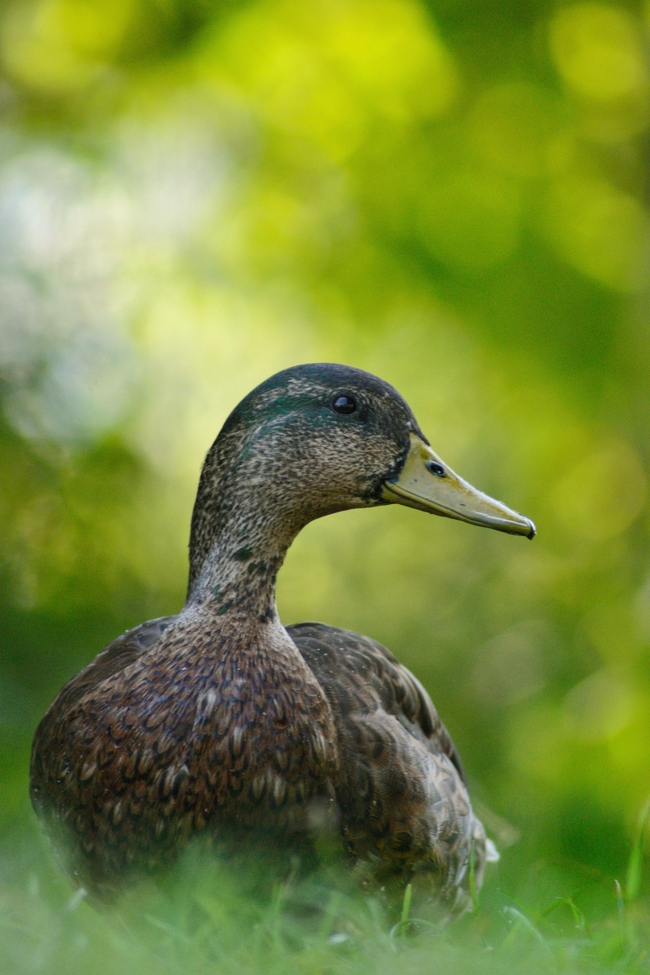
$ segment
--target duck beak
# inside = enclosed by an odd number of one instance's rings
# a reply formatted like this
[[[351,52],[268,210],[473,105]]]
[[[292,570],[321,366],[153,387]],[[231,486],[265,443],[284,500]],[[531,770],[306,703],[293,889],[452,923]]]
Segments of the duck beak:
[[[532,521],[479,491],[461,478],[439,458],[431,448],[418,436],[411,434],[411,446],[402,470],[398,476],[383,483],[382,498],[386,501],[406,505],[431,513],[512,534],[524,535],[531,540],[537,532]]]

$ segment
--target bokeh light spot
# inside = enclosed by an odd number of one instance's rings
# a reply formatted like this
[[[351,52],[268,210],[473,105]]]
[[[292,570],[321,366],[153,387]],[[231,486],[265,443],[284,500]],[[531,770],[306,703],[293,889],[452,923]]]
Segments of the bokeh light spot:
[[[560,253],[563,258],[583,273],[607,286],[623,291],[634,291],[644,288],[646,283],[645,256],[649,228],[647,215],[641,203],[632,195],[616,188],[605,180],[583,176],[566,175],[556,180],[550,187],[543,216],[544,232]]]
[[[434,117],[445,111],[452,103],[456,88],[456,73],[452,59],[440,40],[421,6],[408,0],[358,0],[342,8],[339,16],[332,19],[330,28],[325,35],[325,46],[346,74],[382,113],[403,120],[412,116]]]
[[[567,84],[580,96],[597,101],[608,101],[626,98],[647,87],[648,79],[646,60],[639,39],[639,32],[631,16],[623,9],[596,3],[581,3],[561,9],[552,20],[550,26],[550,43],[552,56],[560,73]]]
[[[645,473],[636,451],[627,443],[616,439],[597,448],[573,467],[558,484],[554,493],[555,506],[558,519],[570,531],[593,541],[601,541],[612,538],[626,530],[641,513],[646,497],[647,482]]]
[[[571,732],[578,737],[590,740],[598,740],[612,737],[622,731],[633,717],[633,696],[630,689],[620,675],[607,667],[589,676],[571,689],[565,698],[564,711]]]
[[[36,0],[28,2],[23,1],[11,7],[5,17],[0,38],[3,61],[12,76],[28,86],[44,92],[64,92],[86,85],[94,79],[118,46],[129,24],[133,8],[133,0]]]
[[[521,624],[493,638],[479,649],[473,675],[473,688],[475,697],[485,705],[502,706],[526,699],[541,689],[547,681],[544,666],[544,653],[547,628],[543,621],[532,620]]]
[[[293,137],[311,140],[329,159],[339,164],[347,159],[377,130],[377,125],[402,126],[418,118],[434,117],[446,111],[455,96],[457,81],[453,60],[419,5],[409,0],[381,0],[380,4],[357,0],[349,4],[318,3],[311,8],[299,8],[290,3],[266,3],[242,12],[216,40],[218,57],[225,60],[231,79],[259,104],[268,123]],[[205,52],[206,71],[211,71],[216,55],[211,46]]]
[[[559,126],[558,112],[549,92],[542,88],[523,84],[500,84],[487,89],[478,98],[470,118],[470,134],[472,140],[487,163],[502,172],[523,177],[540,176],[547,168],[550,148]]]

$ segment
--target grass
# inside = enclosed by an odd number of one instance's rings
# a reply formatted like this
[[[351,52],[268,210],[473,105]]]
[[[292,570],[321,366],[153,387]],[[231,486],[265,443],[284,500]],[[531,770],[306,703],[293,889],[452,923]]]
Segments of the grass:
[[[328,867],[304,879],[293,875],[281,882],[271,881],[260,863],[244,870],[218,862],[193,850],[163,883],[139,886],[111,908],[97,910],[78,892],[72,893],[42,845],[34,841],[4,857],[5,875],[0,892],[0,971],[5,975],[23,975],[34,972],[61,975],[136,975],[143,973],[190,975],[258,975],[394,975],[422,975],[439,972],[445,975],[568,975],[572,973],[650,973],[650,916],[642,896],[643,846],[650,810],[646,804],[630,856],[624,885],[614,882],[606,909],[590,919],[581,906],[581,893],[555,896],[539,909],[516,900],[492,880],[487,883],[472,912],[450,925],[408,885],[397,902],[380,890],[364,890],[349,875]]]

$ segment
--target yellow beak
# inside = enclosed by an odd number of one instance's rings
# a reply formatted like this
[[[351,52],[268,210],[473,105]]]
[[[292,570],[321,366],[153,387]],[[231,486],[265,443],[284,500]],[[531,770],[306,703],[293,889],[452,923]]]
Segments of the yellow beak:
[[[434,514],[509,533],[523,535],[531,539],[535,536],[536,530],[532,521],[472,487],[452,470],[416,434],[411,434],[411,447],[403,468],[399,476],[384,483],[382,495],[384,500],[409,506]]]

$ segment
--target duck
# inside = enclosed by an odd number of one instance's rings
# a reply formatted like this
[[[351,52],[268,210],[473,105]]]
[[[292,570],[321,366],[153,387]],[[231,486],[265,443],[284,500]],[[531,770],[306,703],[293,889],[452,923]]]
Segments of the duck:
[[[114,897],[136,880],[169,868],[195,838],[226,838],[237,847],[279,842],[282,849],[310,850],[322,835],[335,836],[346,861],[383,877],[427,876],[437,897],[446,904],[467,900],[470,887],[478,888],[494,849],[472,808],[463,761],[424,686],[393,654],[372,638],[314,621],[283,627],[275,602],[276,577],[294,537],[312,520],[347,509],[398,505],[532,539],[534,522],[470,486],[435,453],[404,398],[387,382],[363,370],[335,363],[310,363],[287,368],[258,385],[232,411],[205,457],[191,519],[187,600],[178,614],[142,623],[116,639],[63,687],[40,722],[33,743],[30,772],[31,802],[73,883],[98,899]]]

